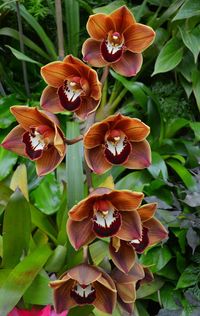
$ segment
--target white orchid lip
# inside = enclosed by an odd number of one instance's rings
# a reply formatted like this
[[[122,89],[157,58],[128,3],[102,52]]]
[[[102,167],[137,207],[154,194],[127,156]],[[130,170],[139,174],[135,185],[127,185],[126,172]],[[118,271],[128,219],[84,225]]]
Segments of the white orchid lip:
[[[23,134],[23,136],[22,140],[25,145],[25,151],[31,160],[35,160],[39,159],[42,155],[43,151],[47,148],[48,144],[46,143],[44,138],[42,134],[41,134],[34,128],[33,127],[29,133],[28,131]]]
[[[117,32],[111,32],[113,31],[109,32],[107,39],[102,42],[101,47],[101,52],[104,59],[108,62],[115,62],[120,59],[123,53],[124,49],[124,38]]]
[[[67,110],[70,111],[75,111],[80,107],[81,103],[81,95],[83,94],[83,90],[80,85],[80,83],[75,81],[65,80],[63,86],[59,87],[57,92],[60,100],[61,105]]]
[[[135,250],[137,253],[141,253],[148,247],[149,243],[149,238],[148,233],[149,229],[143,226],[142,231],[142,236],[140,238],[131,240],[129,243]]]
[[[92,304],[96,297],[96,291],[92,284],[84,285],[85,284],[80,284],[77,282],[73,287],[70,294],[71,296],[76,302],[77,303],[81,305],[88,304]]]

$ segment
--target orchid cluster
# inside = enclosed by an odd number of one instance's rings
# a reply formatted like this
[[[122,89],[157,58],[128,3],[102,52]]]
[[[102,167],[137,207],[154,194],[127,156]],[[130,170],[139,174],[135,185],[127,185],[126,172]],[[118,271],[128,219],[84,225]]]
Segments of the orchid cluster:
[[[3,147],[29,159],[35,162],[38,176],[43,176],[53,171],[63,160],[67,151],[67,146],[83,139],[84,155],[88,170],[97,174],[102,174],[114,166],[123,166],[130,169],[145,169],[151,164],[151,150],[147,138],[150,128],[140,120],[117,114],[107,117],[100,122],[95,122],[95,114],[101,100],[103,81],[98,79],[97,72],[89,66],[105,67],[104,78],[109,67],[123,76],[135,76],[140,70],[142,63],[142,52],[153,42],[155,35],[154,31],[149,27],[136,22],[133,15],[126,6],[122,6],[110,14],[96,14],[89,17],[87,28],[90,38],[85,41],[82,48],[84,62],[70,55],[66,56],[63,61],[55,61],[42,67],[41,74],[47,85],[42,94],[40,102],[41,108],[22,106],[12,106],[11,111],[19,124],[7,136],[2,143]],[[57,280],[49,282],[54,291],[55,310],[58,314],[77,305],[91,304],[101,311],[112,314],[117,304],[128,313],[132,313],[137,289],[141,283],[151,281],[153,277],[149,269],[140,264],[137,255],[143,253],[148,247],[156,244],[167,237],[167,232],[161,223],[154,217],[156,210],[156,203],[142,204],[144,197],[143,193],[124,190],[118,190],[101,187],[95,189],[89,187],[90,195],[70,209],[67,224],[67,232],[72,246],[77,250],[84,247],[84,258],[83,263],[68,270]],[[112,270],[106,272],[101,268],[93,265],[88,255],[88,245],[98,238],[106,238],[109,244],[110,261],[112,260]],[[55,114],[64,111],[71,111],[79,120],[85,120],[87,128],[84,135],[72,140],[66,139]]]

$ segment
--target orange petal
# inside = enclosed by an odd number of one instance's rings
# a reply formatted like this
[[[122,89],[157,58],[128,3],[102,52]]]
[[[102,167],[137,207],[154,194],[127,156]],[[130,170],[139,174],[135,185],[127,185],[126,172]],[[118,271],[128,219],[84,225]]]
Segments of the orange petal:
[[[66,152],[66,146],[64,142],[64,137],[63,133],[59,127],[55,124],[54,125],[55,134],[54,139],[54,146],[57,150],[60,156],[63,157],[64,157],[64,156]]]
[[[108,64],[102,57],[100,49],[101,42],[91,39],[87,39],[83,44],[82,48],[83,60],[89,64],[94,67],[103,67]]]
[[[133,52],[134,53],[139,53],[143,52],[146,48],[150,46],[153,41],[155,37],[155,33],[151,27],[142,24],[136,23],[135,24],[130,26],[123,34],[125,39],[125,45],[129,51]]]
[[[112,244],[112,238],[111,241],[109,245],[109,249],[110,255],[116,267],[120,270],[125,273],[128,273],[134,264],[135,260],[135,252],[132,246],[128,245],[128,243],[123,241],[121,241],[118,251],[116,251]]]
[[[60,164],[64,157],[65,156],[60,156],[57,150],[52,146],[48,149],[49,150],[44,151],[41,158],[40,159],[36,161],[36,167],[37,175],[39,176],[43,176],[51,172]]]
[[[87,132],[84,137],[84,147],[88,149],[91,149],[95,147],[99,146],[105,142],[105,135],[109,128],[109,125],[105,122],[104,121],[100,123],[96,123],[91,126]]]
[[[75,111],[75,113],[79,119],[84,120],[88,117],[88,115],[96,110],[99,104],[99,101],[97,101],[89,97],[85,97],[87,98],[81,98],[81,104],[78,110]]]
[[[57,88],[63,85],[63,81],[68,77],[75,76],[79,75],[79,71],[72,65],[68,64],[65,63],[60,61],[55,61],[57,62],[53,62],[46,65],[41,68],[41,74],[46,83],[51,86]]]
[[[112,192],[108,194],[109,198],[109,200],[117,210],[122,211],[132,211],[138,208],[140,205],[144,196],[143,193],[138,192],[134,192],[127,190],[113,190]]]
[[[71,279],[75,280],[80,284],[88,285],[89,284],[96,281],[97,280],[101,277],[102,273],[99,269],[95,267],[85,263],[79,265],[74,267],[68,271],[68,277],[69,275]]]
[[[123,117],[120,121],[116,123],[115,128],[118,129],[122,130],[126,135],[130,141],[138,142],[144,140],[148,135],[150,131],[150,128],[140,120],[135,118],[132,118],[124,116]]]
[[[110,14],[110,16],[113,21],[115,25],[115,31],[119,32],[121,34],[131,25],[136,23],[135,19],[133,15],[129,9],[125,6],[122,6]]]
[[[61,106],[59,98],[57,92],[57,88],[54,88],[50,86],[47,86],[43,91],[41,96],[40,103],[40,104],[43,109],[53,113],[56,113],[65,111],[65,109]]]
[[[122,165],[125,167],[131,169],[143,169],[148,167],[151,163],[151,149],[149,144],[145,139],[144,141],[138,142],[131,142],[132,148],[132,150],[129,156],[129,158],[127,162]]]
[[[105,287],[109,289],[113,292],[116,292],[116,289],[115,284],[111,277],[106,273],[103,271],[102,270],[102,274],[101,277],[96,281],[101,284]]]
[[[87,163],[87,164],[92,171],[97,174],[101,174],[104,173],[110,169],[111,169],[112,165],[105,159],[104,154],[104,149],[101,145],[91,149],[85,149],[85,159]]]
[[[25,130],[19,125],[18,125],[10,131],[10,133],[6,136],[1,145],[4,148],[8,150],[10,150],[21,156],[26,156],[25,150],[25,146],[23,142],[22,141],[22,135],[24,134]]]
[[[136,298],[136,294],[135,285],[134,283],[127,284],[123,284],[117,283],[116,285],[118,294],[124,303],[132,303],[134,302]]]
[[[99,82],[97,72],[92,69],[90,69],[88,75],[88,81],[90,85],[90,97],[91,97],[96,100],[100,100],[101,96],[101,92],[102,84]]]
[[[153,217],[156,211],[157,205],[157,203],[151,203],[143,205],[137,210],[139,214],[142,221],[142,222],[146,222],[148,220]]]
[[[112,291],[109,289],[105,287],[97,281],[95,284],[96,296],[96,298],[93,304],[96,308],[105,313],[113,314],[112,313],[116,305],[116,292]]]
[[[75,249],[77,250],[82,247],[82,246],[87,244],[94,240],[96,237],[97,236],[93,233],[92,228],[93,225],[91,220],[87,218],[81,221],[74,221],[69,218],[67,224],[67,229],[68,235],[70,242]],[[81,230],[81,235],[80,233]]]
[[[97,40],[101,40],[106,39],[109,31],[114,30],[114,24],[111,18],[108,16],[104,14],[100,13],[92,15],[91,15],[88,20],[86,27],[88,32],[90,36],[91,37]]]
[[[137,211],[133,211],[131,212],[121,212],[122,219],[122,223],[121,227],[117,233],[116,236],[121,239],[127,241],[131,241],[131,240],[140,238],[142,234],[142,226],[139,214],[138,215]]]
[[[96,199],[96,196],[90,196],[82,200],[72,208],[69,212],[69,216],[72,220],[77,221],[82,221],[82,220],[93,216],[93,206]]]
[[[55,289],[54,292],[54,303],[55,311],[58,313],[60,313],[66,310],[67,309],[69,309],[77,304],[71,296],[71,290],[73,286],[74,282],[74,280],[70,280],[72,279],[69,280],[61,286]]]
[[[151,218],[151,219],[145,222],[144,225],[146,227],[150,230],[148,232],[149,242],[150,242],[149,245],[152,245],[157,243],[168,237],[168,233],[164,226],[156,219],[155,218]]]
[[[111,67],[118,73],[124,76],[128,77],[135,76],[140,70],[142,65],[143,59],[141,54],[131,53],[133,52],[127,51],[126,51],[118,62],[114,63],[111,64]]]

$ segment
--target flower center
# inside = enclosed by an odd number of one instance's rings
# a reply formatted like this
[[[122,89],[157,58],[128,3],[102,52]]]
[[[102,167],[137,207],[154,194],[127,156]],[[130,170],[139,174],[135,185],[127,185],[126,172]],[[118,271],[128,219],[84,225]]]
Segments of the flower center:
[[[58,92],[59,97],[61,104],[66,110],[71,111],[75,111],[80,107],[81,101],[80,95],[81,95],[83,91],[80,84],[80,78],[78,77],[73,77],[71,81],[69,80],[65,80],[63,86],[59,87]]]
[[[124,45],[124,40],[123,35],[119,35],[121,34],[117,32],[110,31],[108,34],[107,40],[104,40],[101,45],[101,52],[104,59],[108,62],[114,62],[118,61],[121,57],[123,53]]]
[[[87,285],[76,283],[74,287],[71,290],[71,297],[75,300],[77,304],[90,304],[95,300],[96,296],[96,291],[92,284]]]
[[[110,203],[104,200],[100,200],[95,203],[94,207],[94,211],[95,213],[93,217],[93,231],[100,237],[106,237],[115,235],[118,231],[121,225],[121,216],[119,212],[114,209]]]
[[[104,153],[106,158],[110,163],[115,164],[121,164],[127,161],[128,158],[131,151],[131,146],[127,139],[126,135],[122,132],[118,130],[111,130],[107,136],[106,135],[105,149]]]
[[[149,228],[143,227],[142,231],[142,235],[141,238],[132,240],[131,242],[130,240],[130,243],[134,248],[137,253],[141,253],[146,249],[149,244],[148,229]]]

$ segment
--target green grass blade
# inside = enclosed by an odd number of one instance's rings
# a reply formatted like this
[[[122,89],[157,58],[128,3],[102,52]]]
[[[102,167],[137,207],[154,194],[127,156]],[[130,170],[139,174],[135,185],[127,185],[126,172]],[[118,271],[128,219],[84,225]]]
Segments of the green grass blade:
[[[79,44],[80,21],[79,12],[79,5],[78,1],[74,0],[65,0],[65,22],[67,26],[68,41],[67,42],[68,46],[67,47],[67,51],[75,56],[79,55],[78,54]]]

